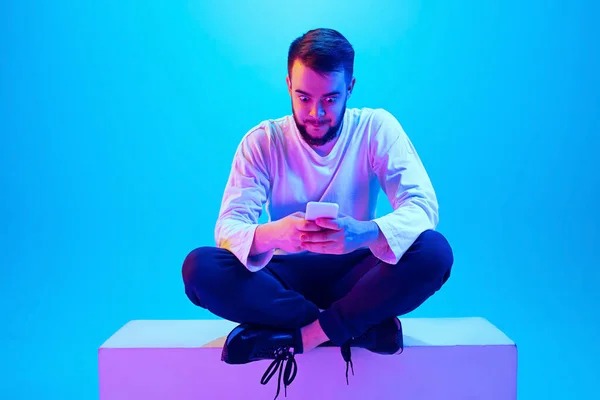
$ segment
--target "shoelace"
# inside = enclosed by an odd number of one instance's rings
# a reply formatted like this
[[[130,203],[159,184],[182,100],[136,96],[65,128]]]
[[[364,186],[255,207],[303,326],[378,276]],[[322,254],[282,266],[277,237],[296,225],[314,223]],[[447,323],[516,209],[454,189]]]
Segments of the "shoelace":
[[[348,375],[349,367],[352,369],[352,374],[354,377],[353,363],[351,357],[351,348],[349,342],[340,347],[341,349],[341,353],[343,358],[346,362],[346,375],[347,385],[349,385]]]
[[[347,385],[349,385],[348,374],[349,368],[351,368],[353,377],[354,375],[353,363],[351,357],[351,347],[350,345],[351,341],[349,341],[340,347],[342,356],[347,365],[346,366],[346,375]],[[372,331],[368,330],[361,335],[355,338],[351,339],[359,342],[367,339]]]
[[[283,379],[285,396],[287,397],[287,387],[292,383],[296,376],[297,372],[297,364],[293,354],[290,350],[290,346],[284,346],[273,349],[264,349],[271,354],[275,353],[275,358],[265,372],[261,380],[261,384],[266,385],[277,371],[278,369],[279,371],[277,392],[275,398],[276,400],[279,395],[283,373]],[[285,370],[283,365],[286,361]]]

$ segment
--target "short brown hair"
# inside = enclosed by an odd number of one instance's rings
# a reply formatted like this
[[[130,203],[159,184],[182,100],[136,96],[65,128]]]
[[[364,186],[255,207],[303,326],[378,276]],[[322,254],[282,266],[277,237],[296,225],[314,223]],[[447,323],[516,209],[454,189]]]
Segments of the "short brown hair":
[[[353,47],[343,35],[336,30],[325,28],[311,30],[294,40],[289,47],[288,58],[288,74],[291,79],[291,72],[293,64],[297,59],[305,65],[316,72],[324,74],[334,72],[344,71],[347,83],[349,83],[353,76],[354,59],[355,53]]]

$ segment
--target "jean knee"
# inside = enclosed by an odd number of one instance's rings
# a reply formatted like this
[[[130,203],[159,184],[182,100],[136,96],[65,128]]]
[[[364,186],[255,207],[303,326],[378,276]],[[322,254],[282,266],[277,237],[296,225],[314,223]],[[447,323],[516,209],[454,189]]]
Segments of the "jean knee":
[[[186,257],[182,266],[182,276],[186,294],[191,301],[196,305],[200,305],[199,295],[206,287],[211,285],[209,281],[211,276],[210,269],[215,261],[215,252],[221,250],[213,247],[200,247],[191,251]]]
[[[184,260],[182,267],[182,275],[183,281],[186,287],[193,283],[195,281],[199,271],[201,267],[202,254],[205,250],[204,246],[193,250],[188,254]]]
[[[235,256],[228,250],[215,247],[206,246],[197,248],[190,252],[186,257],[182,266],[182,276],[186,294],[194,304],[202,306],[200,302],[204,299],[205,302],[207,297],[212,297],[215,291],[215,287],[222,286],[223,277],[222,273],[222,266],[227,265],[236,260]]]
[[[429,230],[422,233],[419,238],[421,242],[420,250],[422,253],[424,268],[427,270],[429,278],[439,282],[440,286],[446,283],[450,276],[454,260],[452,248],[446,238],[439,232],[433,230]]]

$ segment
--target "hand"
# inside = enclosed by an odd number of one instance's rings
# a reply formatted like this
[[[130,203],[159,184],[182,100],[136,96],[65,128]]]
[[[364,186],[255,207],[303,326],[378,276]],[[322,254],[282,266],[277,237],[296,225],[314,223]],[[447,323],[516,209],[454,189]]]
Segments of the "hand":
[[[366,245],[377,237],[379,233],[379,229],[376,223],[371,221],[359,221],[351,217],[342,215],[336,219],[326,218],[320,218],[315,221],[316,225],[326,230],[319,232],[307,232],[301,235],[301,248],[312,252],[326,254],[345,254],[350,253]]]
[[[305,220],[305,212],[297,212],[287,216],[275,222],[274,227],[278,237],[277,242],[277,248],[281,249],[288,253],[294,253],[302,251],[300,236],[305,233],[312,232],[319,232],[327,230],[319,226],[315,222]]]

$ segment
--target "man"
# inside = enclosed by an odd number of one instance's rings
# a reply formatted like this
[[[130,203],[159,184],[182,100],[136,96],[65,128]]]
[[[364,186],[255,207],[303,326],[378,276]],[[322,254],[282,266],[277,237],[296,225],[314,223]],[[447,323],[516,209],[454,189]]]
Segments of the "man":
[[[444,237],[434,230],[438,222],[437,200],[429,178],[411,142],[396,119],[383,109],[345,109],[355,84],[353,75],[354,49],[341,34],[331,29],[315,29],[294,40],[289,48],[287,85],[292,102],[292,116],[265,121],[248,132],[241,141],[234,158],[215,231],[216,246],[194,249],[185,259],[182,270],[186,294],[193,303],[225,319],[241,323],[228,336],[222,352],[222,360],[233,365],[264,359],[273,359],[261,382],[265,385],[278,369],[280,376],[285,361],[284,385],[289,385],[296,374],[295,354],[306,353],[318,346],[339,346],[347,365],[351,365],[350,347],[361,347],[378,354],[399,354],[403,350],[402,329],[398,316],[411,312],[442,287],[449,277],[453,261],[452,249]],[[335,219],[304,220],[304,211],[308,201],[334,202],[339,205],[340,215]],[[376,198],[382,188],[395,211],[375,218]],[[270,222],[259,225],[258,220],[265,202]]]

